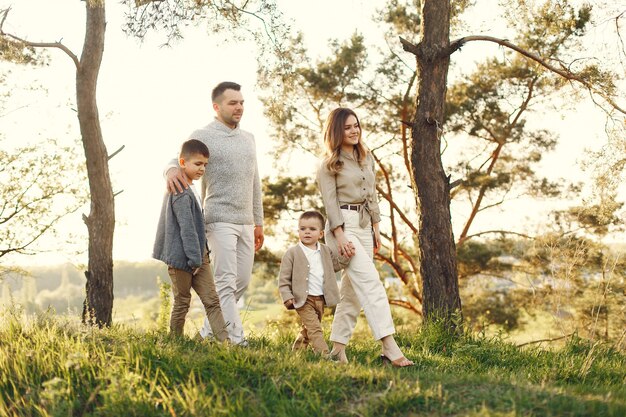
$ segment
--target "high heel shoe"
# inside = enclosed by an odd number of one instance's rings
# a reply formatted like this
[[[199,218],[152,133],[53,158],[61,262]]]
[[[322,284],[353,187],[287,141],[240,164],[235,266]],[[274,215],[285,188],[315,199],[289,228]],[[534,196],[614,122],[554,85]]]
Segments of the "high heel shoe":
[[[392,360],[384,354],[381,354],[380,358],[383,365],[390,365],[394,367],[402,368],[404,367],[413,366],[414,362],[410,360],[403,356],[397,359],[393,360]]]
[[[328,355],[328,357],[331,361],[343,364],[345,364],[349,363],[348,359],[346,355],[345,350],[339,350],[337,351],[331,351]]]

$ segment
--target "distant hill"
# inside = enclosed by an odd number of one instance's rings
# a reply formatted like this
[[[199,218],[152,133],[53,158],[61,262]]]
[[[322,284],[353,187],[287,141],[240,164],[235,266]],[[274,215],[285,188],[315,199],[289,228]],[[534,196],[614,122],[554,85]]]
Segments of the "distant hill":
[[[45,308],[52,307],[59,311],[69,308],[77,308],[81,306],[84,298],[85,280],[83,270],[69,263],[55,265],[23,267],[29,274],[24,276],[16,273],[10,274],[0,284],[2,290],[0,302],[7,304],[13,300],[23,305],[29,310],[33,307]],[[113,270],[114,278],[114,298],[119,299],[133,296],[145,299],[156,297],[159,291],[157,276],[164,282],[170,283],[167,268],[162,262],[149,260],[141,262],[115,261]]]

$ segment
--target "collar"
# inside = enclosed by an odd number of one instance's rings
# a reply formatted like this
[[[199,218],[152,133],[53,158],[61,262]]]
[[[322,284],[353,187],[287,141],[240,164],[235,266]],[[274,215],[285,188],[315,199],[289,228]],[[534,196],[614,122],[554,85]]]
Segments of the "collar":
[[[343,147],[340,151],[340,156],[344,158],[350,159],[356,161],[355,157],[353,152],[349,153],[343,150]]]
[[[231,129],[230,127],[226,125],[222,122],[216,117],[215,116],[213,123],[210,124],[215,128],[215,129],[223,132],[229,134],[234,134],[238,132],[240,128],[238,123],[235,128]]]
[[[311,249],[306,246],[300,241],[299,240],[298,244],[304,252],[306,256],[307,253],[314,253],[320,251],[320,244],[321,243],[317,242],[316,247],[316,249]]]

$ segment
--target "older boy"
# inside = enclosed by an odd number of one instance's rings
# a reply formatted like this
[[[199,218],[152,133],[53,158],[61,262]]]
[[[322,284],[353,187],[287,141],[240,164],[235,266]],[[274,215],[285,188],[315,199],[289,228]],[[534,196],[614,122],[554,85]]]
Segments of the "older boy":
[[[195,290],[204,306],[209,323],[218,340],[223,341],[229,338],[208,259],[208,249],[204,226],[204,219],[200,198],[192,182],[203,177],[209,158],[209,151],[206,145],[200,141],[191,139],[183,143],[179,157],[179,164],[186,177],[189,187],[177,195],[165,193],[153,251],[153,257],[166,263],[171,280],[174,300],[170,321],[170,332],[179,336],[183,334],[185,320],[191,301],[191,287]]]
[[[279,279],[279,290],[286,309],[295,309],[299,316],[302,324],[301,330],[292,346],[293,350],[306,348],[310,344],[314,351],[321,354],[328,354],[329,350],[323,336],[321,322],[325,306],[335,306],[339,301],[339,292],[335,272],[341,268],[339,260],[332,257],[330,250],[327,246],[319,242],[324,233],[324,218],[318,211],[307,211],[300,216],[298,224],[299,243],[289,248],[282,258]]]

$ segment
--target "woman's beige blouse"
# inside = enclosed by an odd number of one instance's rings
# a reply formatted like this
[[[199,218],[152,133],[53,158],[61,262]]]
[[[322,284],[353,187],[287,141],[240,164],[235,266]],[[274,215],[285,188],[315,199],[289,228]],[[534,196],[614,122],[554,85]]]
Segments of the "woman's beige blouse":
[[[359,211],[360,217],[360,226],[364,228],[370,223],[380,223],[380,213],[375,185],[375,162],[369,151],[362,166],[353,156],[341,150],[339,160],[343,162],[342,170],[335,174],[328,170],[323,160],[317,174],[317,180],[328,218],[329,225],[331,230],[343,225],[344,221],[340,206],[346,204],[363,204]]]

